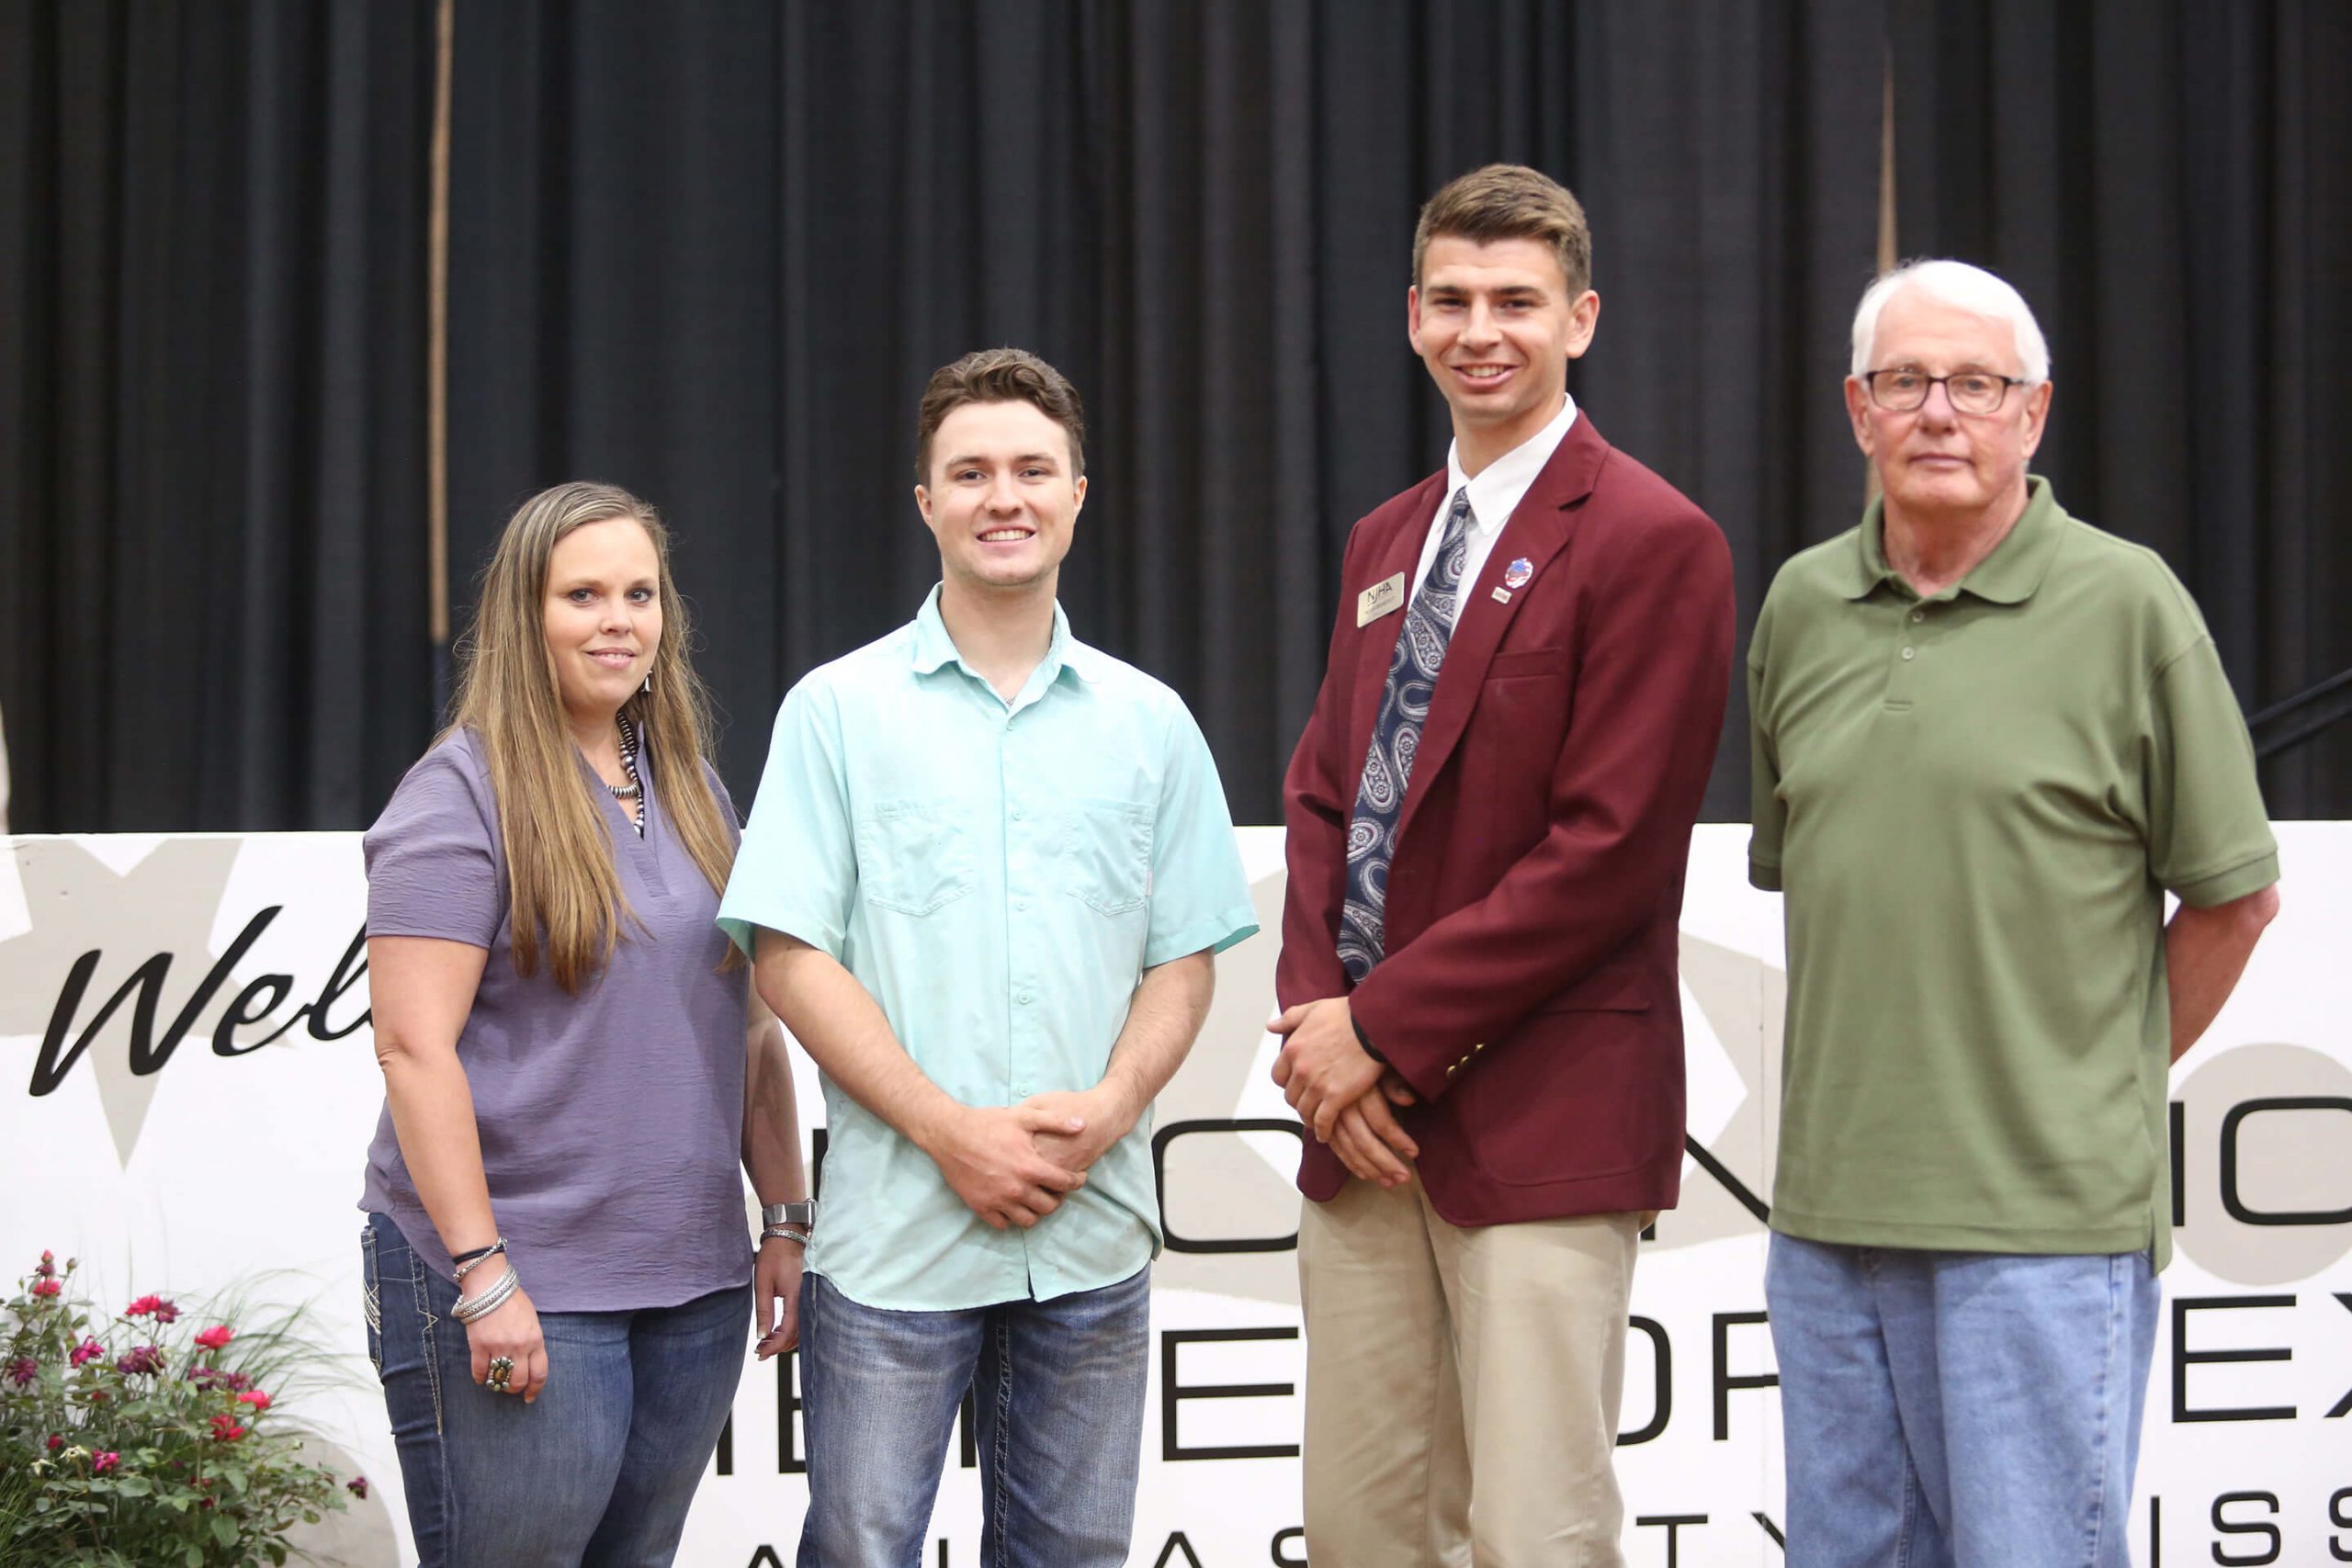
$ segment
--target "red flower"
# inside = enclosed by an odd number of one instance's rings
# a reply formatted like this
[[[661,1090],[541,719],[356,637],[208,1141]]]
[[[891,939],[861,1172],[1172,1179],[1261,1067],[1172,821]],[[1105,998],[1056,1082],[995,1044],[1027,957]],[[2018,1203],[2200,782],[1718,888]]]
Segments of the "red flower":
[[[345,1483],[347,1490],[351,1491],[355,1496],[363,1501],[368,1497],[369,1483],[365,1476],[357,1476]]]
[[[253,1390],[237,1393],[236,1402],[253,1406],[257,1413],[269,1407],[272,1402],[270,1397],[265,1391]]]
[[[211,1420],[211,1436],[216,1440],[226,1442],[237,1441],[246,1435],[247,1429],[237,1423],[233,1416],[224,1414],[213,1416]]]
[[[104,1353],[103,1348],[92,1337],[85,1337],[84,1340],[70,1352],[69,1359],[72,1366],[77,1369],[88,1361],[102,1357]]]
[[[43,1278],[47,1278],[55,1274],[56,1270],[54,1262],[53,1252],[44,1249],[35,1273]]]
[[[31,1357],[19,1357],[8,1365],[6,1374],[19,1389],[28,1385],[38,1377],[39,1363]]]
[[[119,1457],[118,1451],[96,1451],[92,1455],[92,1465],[94,1473],[102,1474],[107,1473],[118,1468]]]
[[[116,1362],[118,1370],[125,1375],[143,1374],[154,1375],[164,1371],[164,1363],[158,1347],[147,1345],[135,1348]]]
[[[176,1304],[153,1293],[137,1298],[125,1310],[125,1315],[132,1317],[153,1315],[160,1323],[168,1324],[175,1321],[179,1314]]]
[[[52,1434],[48,1438],[46,1446],[49,1451],[55,1452],[61,1450],[64,1446],[63,1439],[61,1435]]]
[[[216,1351],[224,1348],[233,1339],[233,1332],[228,1325],[219,1325],[199,1332],[194,1336],[194,1342],[198,1345]]]
[[[54,1278],[39,1278],[34,1280],[31,1286],[31,1292],[35,1297],[52,1298],[60,1294],[62,1291],[62,1282]]]

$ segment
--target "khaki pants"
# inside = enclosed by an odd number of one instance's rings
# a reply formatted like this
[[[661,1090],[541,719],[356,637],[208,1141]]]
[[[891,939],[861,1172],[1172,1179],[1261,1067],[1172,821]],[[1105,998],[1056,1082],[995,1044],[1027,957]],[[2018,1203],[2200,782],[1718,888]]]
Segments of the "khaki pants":
[[[1417,1182],[1393,1191],[1353,1179],[1330,1202],[1305,1204],[1298,1247],[1307,1347],[1304,1461],[1306,1540],[1315,1568],[1619,1568],[1623,1506],[1612,1469],[1632,1275],[1643,1214],[1612,1214],[1464,1228],[1440,1218]]]

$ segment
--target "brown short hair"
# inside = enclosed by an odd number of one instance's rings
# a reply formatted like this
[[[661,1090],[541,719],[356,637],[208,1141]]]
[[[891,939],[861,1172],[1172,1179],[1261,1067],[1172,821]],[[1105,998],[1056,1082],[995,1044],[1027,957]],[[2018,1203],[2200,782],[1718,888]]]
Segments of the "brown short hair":
[[[1550,245],[1561,265],[1571,299],[1591,287],[1591,237],[1585,213],[1573,193],[1538,170],[1521,165],[1496,164],[1460,175],[1433,195],[1422,208],[1415,231],[1412,262],[1415,286],[1421,284],[1426,250],[1432,239],[1452,235],[1483,244],[1508,239],[1531,239]]]
[[[972,352],[934,372],[921,400],[917,435],[917,479],[923,486],[932,482],[929,465],[933,437],[949,413],[967,404],[1018,401],[1030,403],[1064,428],[1068,439],[1074,478],[1084,473],[1082,406],[1076,389],[1061,373],[1033,353],[1010,346]]]

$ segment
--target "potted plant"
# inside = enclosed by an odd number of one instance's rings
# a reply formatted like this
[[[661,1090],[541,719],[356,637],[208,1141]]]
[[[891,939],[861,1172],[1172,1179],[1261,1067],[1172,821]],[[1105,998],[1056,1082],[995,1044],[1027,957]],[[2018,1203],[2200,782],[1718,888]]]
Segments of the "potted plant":
[[[158,1294],[141,1295],[105,1321],[73,1289],[75,1260],[60,1267],[47,1251],[0,1314],[0,1566],[64,1561],[162,1568],[282,1564],[289,1559],[287,1532],[344,1505],[344,1491],[365,1497],[365,1478],[345,1481],[301,1459],[306,1433],[283,1411],[283,1400],[301,1383],[307,1353],[287,1316],[256,1320],[232,1302],[196,1314]]]

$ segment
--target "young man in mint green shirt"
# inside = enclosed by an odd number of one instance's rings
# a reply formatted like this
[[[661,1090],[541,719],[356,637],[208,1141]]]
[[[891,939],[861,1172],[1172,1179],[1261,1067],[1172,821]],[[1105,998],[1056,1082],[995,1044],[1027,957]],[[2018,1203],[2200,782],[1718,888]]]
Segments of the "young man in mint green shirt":
[[[1751,880],[1785,895],[1789,974],[1783,1102],[1767,1286],[1782,1386],[1792,1568],[1861,1568],[1893,1562],[2034,1568],[2130,1568],[2125,1533],[2167,1236],[2166,1073],[2222,1008],[2275,907],[2278,866],[2243,719],[2194,604],[2156,555],[2072,519],[2027,467],[2052,400],[2046,346],[2022,298],[1989,272],[1939,260],[1893,272],[1865,294],[1855,322],[1849,412],[1883,490],[1858,528],[1795,557],[1780,572],[1760,612],[1748,662],[1756,761]]]
[[[1014,1561],[1107,1567],[1127,1559],[1147,1371],[1148,1265],[1161,1240],[1149,1143],[1151,1100],[1189,1051],[1211,1000],[1213,954],[1257,930],[1223,793],[1207,747],[1179,697],[1156,680],[1072,638],[1055,588],[1085,492],[1080,405],[1068,381],[1036,356],[1010,348],[969,355],[934,375],[921,407],[916,502],[940,548],[944,579],[909,626],[807,676],[788,695],[718,920],[754,962],[757,988],[822,1069],[829,1142],[798,1323],[810,1500],[798,1558],[803,1566],[901,1565],[920,1557],[950,1431],[967,1386],[977,1393],[987,1532]]]

